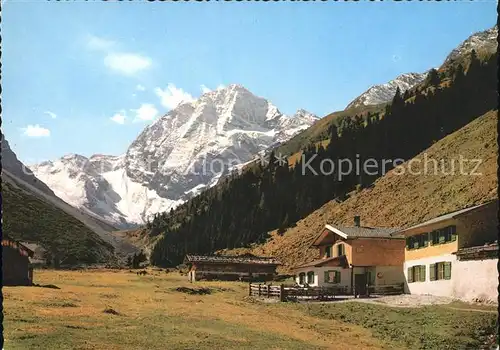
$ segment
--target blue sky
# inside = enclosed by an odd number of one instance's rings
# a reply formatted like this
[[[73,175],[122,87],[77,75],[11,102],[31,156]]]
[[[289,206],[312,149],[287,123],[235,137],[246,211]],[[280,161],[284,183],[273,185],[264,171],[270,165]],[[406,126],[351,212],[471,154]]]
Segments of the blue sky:
[[[474,32],[492,27],[496,20],[496,1],[453,2],[344,3],[340,2],[237,3],[95,2],[19,2],[7,0],[2,9],[2,74],[2,129],[20,159],[29,164],[59,157],[68,153],[121,155],[144,127],[166,112],[182,99],[199,97],[203,88],[215,89],[219,86],[234,83],[242,84],[255,94],[270,99],[283,113],[292,114],[301,107],[320,116],[344,108],[350,101],[372,85],[386,82],[405,72],[421,72],[440,65],[450,51]]]

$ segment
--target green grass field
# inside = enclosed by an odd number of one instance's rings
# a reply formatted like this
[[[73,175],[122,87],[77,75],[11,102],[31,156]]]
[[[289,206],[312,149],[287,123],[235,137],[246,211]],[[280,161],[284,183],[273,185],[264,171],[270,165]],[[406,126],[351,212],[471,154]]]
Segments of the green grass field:
[[[496,313],[462,310],[461,304],[414,309],[403,309],[355,302],[327,304],[263,303],[247,297],[248,284],[227,282],[200,282],[191,284],[177,272],[150,270],[147,276],[139,276],[126,270],[65,271],[39,270],[35,272],[35,283],[56,285],[59,289],[36,287],[4,287],[4,325],[5,349],[211,349],[340,349],[465,348],[470,345],[479,346],[495,326]],[[209,294],[190,294],[188,289],[178,291],[179,287],[204,288]]]

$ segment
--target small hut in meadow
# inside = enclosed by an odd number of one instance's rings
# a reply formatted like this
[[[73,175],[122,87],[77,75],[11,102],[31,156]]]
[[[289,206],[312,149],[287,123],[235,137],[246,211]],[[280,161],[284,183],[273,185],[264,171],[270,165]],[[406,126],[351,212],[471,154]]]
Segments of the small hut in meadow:
[[[188,277],[191,282],[202,280],[243,280],[250,281],[254,280],[267,281],[272,280],[276,275],[276,269],[280,264],[274,257],[261,257],[250,254],[243,254],[245,255],[233,256],[213,255],[209,256],[203,255],[186,255],[184,262],[189,268]]]
[[[30,257],[33,257],[34,252],[24,245],[19,242],[3,236],[2,241],[2,284],[5,286],[25,286],[32,285],[33,281],[33,270],[30,263]]]

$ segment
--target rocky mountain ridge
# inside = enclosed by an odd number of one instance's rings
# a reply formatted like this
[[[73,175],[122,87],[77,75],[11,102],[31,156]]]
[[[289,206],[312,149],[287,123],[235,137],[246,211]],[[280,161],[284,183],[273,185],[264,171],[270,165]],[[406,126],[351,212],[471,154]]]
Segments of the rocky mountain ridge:
[[[94,214],[119,227],[142,224],[157,212],[167,211],[202,191],[216,184],[220,177],[233,169],[254,159],[259,153],[284,141],[313,124],[319,118],[302,109],[292,116],[286,116],[267,100],[254,95],[242,86],[235,84],[203,94],[197,101],[181,104],[147,127],[143,131],[130,146],[124,155],[118,156],[95,155],[89,158],[72,153],[54,161],[45,162],[31,166],[36,176],[46,182],[56,194],[70,204]]]
[[[398,87],[402,93],[412,88],[424,81],[428,72],[422,73],[410,73],[402,74],[387,83],[383,84],[375,85],[371,87],[347,105],[345,110],[362,106],[375,105],[391,101],[395,94]],[[491,28],[484,31],[478,32],[471,35],[454,49],[450,53],[446,58],[441,66],[436,69],[446,66],[455,61],[459,58],[468,55],[472,50],[481,51],[487,51],[491,52],[497,49],[498,26],[496,25]]]
[[[422,82],[428,74],[426,73],[407,73],[399,76],[385,84],[375,85],[370,88],[347,105],[346,109],[370,105],[374,105],[390,101],[394,96],[398,87],[403,92],[412,88]]]

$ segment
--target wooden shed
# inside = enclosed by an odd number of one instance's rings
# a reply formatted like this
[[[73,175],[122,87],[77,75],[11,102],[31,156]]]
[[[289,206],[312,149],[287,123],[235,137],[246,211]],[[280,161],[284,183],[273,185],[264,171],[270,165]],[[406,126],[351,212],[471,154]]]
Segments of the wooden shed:
[[[4,286],[25,286],[32,285],[33,281],[33,270],[30,263],[30,257],[32,257],[34,253],[33,251],[24,245],[17,241],[4,237],[2,240],[2,281]]]
[[[191,282],[202,280],[252,280],[267,281],[272,280],[276,273],[276,267],[281,264],[275,258],[269,257],[261,257],[250,254],[235,256],[230,256],[214,255],[210,256],[194,255],[185,255],[184,263],[189,266],[189,270],[188,277]]]

